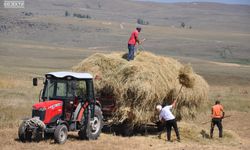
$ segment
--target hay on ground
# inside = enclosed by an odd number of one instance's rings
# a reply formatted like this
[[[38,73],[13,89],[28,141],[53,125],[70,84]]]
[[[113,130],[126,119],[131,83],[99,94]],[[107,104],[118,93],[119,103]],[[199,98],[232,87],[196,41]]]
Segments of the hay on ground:
[[[180,90],[181,84],[186,86],[182,89],[179,96],[177,108],[175,112],[178,118],[194,117],[198,108],[207,103],[208,95],[208,85],[202,77],[194,73],[191,67],[185,67],[175,59],[169,57],[157,56],[148,52],[142,52],[138,55],[137,55],[134,61],[127,61],[124,57],[124,53],[100,54],[95,54],[85,59],[77,65],[73,67],[73,71],[82,72],[90,72],[93,76],[97,75],[100,80],[95,80],[95,86],[97,93],[102,93],[110,95],[114,97],[116,102],[117,108],[113,118],[114,122],[121,122],[125,120],[129,120],[134,124],[143,124],[155,120],[155,106],[158,104],[166,105],[171,103],[173,99],[176,95],[176,91]]]

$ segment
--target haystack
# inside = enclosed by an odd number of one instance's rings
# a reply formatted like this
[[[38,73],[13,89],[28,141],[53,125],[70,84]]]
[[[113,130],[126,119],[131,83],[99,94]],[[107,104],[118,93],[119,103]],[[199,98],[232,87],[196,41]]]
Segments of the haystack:
[[[97,76],[102,80],[96,80],[95,85],[96,91],[101,94],[106,94],[114,96],[116,101],[117,107],[118,108],[114,114],[113,119],[114,122],[121,122],[128,119],[133,125],[143,124],[155,120],[156,115],[155,112],[155,107],[158,103],[163,105],[170,104],[177,95],[177,91],[181,88],[183,84],[189,82],[186,87],[182,88],[178,97],[178,104],[175,113],[178,118],[194,117],[197,109],[208,102],[208,89],[209,87],[206,81],[200,76],[193,72],[192,67],[187,70],[183,69],[189,67],[184,67],[181,63],[174,59],[169,57],[157,56],[148,52],[142,52],[136,56],[135,60],[129,62],[124,58],[125,54],[123,53],[102,54],[98,53],[91,56],[85,59],[77,65],[73,67],[73,71],[82,72],[90,72],[94,77]],[[180,75],[186,75],[185,70],[191,78],[184,77]],[[179,80],[180,78],[185,79],[191,79],[192,81]]]

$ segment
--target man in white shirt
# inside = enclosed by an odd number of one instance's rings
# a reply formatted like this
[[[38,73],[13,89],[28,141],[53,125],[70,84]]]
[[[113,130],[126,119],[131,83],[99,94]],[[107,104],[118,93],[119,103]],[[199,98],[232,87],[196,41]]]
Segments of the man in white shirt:
[[[167,140],[170,141],[171,137],[171,128],[173,127],[175,131],[178,143],[179,141],[180,143],[180,139],[177,123],[175,117],[170,110],[171,109],[176,106],[176,100],[174,100],[174,102],[170,105],[165,105],[167,106],[163,107],[163,109],[161,105],[157,105],[156,107],[157,111],[161,114],[159,114],[159,118],[161,122],[165,122],[166,123],[167,135]]]

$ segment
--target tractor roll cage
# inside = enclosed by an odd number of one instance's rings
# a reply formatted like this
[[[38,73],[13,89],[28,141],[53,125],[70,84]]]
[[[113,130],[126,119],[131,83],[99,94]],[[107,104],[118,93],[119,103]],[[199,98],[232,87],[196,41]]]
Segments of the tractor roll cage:
[[[46,76],[53,76],[57,78],[68,78],[66,77],[71,78],[69,77],[74,78],[78,80],[85,79],[93,79],[93,76],[91,74],[87,73],[83,73],[69,72],[49,72],[51,73],[48,73],[44,76],[48,77]]]
[[[54,89],[52,89],[53,92],[57,92],[59,89],[59,85],[52,85],[56,83],[61,83],[61,86],[66,86],[63,88],[66,88],[66,91],[64,91],[66,95],[62,95],[55,93],[50,93],[54,96],[59,96],[54,98],[55,99],[60,99],[65,100],[74,98],[76,96],[82,96],[82,98],[87,98],[87,100],[91,100],[95,98],[94,94],[93,79],[92,75],[88,73],[84,73],[66,72],[52,72],[46,74],[46,79],[44,83],[44,89],[42,95],[42,99],[44,100],[48,100],[52,99],[48,96],[47,96],[49,91],[48,88],[51,88],[47,86],[53,86]],[[81,85],[84,90],[85,88],[85,91],[80,91],[77,88],[79,88],[79,84],[76,88],[77,81],[79,83],[80,81],[84,81],[87,83]],[[77,89],[81,94],[78,93],[73,93],[71,92],[76,92]],[[83,92],[85,92],[85,94],[86,95],[81,95],[84,94]]]

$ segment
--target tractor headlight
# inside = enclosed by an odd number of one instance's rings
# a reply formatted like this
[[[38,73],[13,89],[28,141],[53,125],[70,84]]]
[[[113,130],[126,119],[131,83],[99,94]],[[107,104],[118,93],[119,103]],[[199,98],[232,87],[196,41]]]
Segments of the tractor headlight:
[[[39,107],[39,111],[45,111],[47,109],[44,107],[40,108]]]

